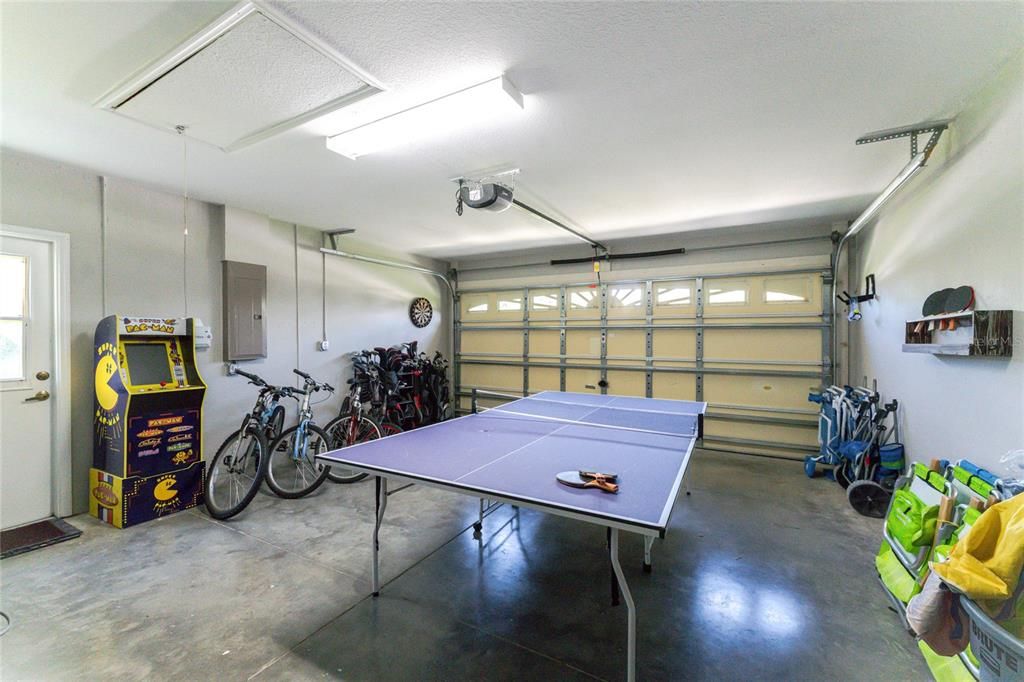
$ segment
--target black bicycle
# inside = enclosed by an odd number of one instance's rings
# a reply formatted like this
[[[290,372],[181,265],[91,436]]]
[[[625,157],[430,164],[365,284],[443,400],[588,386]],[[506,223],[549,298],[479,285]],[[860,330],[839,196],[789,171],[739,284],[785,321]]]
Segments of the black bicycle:
[[[270,385],[259,376],[235,369],[235,373],[246,378],[260,389],[253,409],[243,418],[240,428],[227,437],[210,462],[205,485],[205,505],[211,517],[222,520],[232,517],[242,511],[255,496],[265,476],[269,463],[269,443],[275,440],[282,432],[285,416],[285,407],[279,403],[283,397],[293,398],[294,389]]]

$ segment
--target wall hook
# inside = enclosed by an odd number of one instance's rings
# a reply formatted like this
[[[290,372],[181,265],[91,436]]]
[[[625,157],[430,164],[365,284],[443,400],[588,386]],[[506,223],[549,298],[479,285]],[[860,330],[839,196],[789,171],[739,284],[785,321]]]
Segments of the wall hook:
[[[849,307],[848,318],[851,322],[861,319],[861,313],[858,305],[866,301],[874,300],[876,296],[875,281],[875,274],[868,274],[865,279],[865,293],[858,295],[851,295],[845,290],[840,294],[836,296],[838,300]]]

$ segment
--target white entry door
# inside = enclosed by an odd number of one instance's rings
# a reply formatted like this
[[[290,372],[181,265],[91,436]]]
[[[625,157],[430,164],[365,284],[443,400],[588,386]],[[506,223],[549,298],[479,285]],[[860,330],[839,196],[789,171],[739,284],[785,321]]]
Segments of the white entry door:
[[[51,399],[54,351],[54,244],[5,235],[0,241],[0,527],[6,529],[49,517],[53,511],[52,432],[54,403]]]

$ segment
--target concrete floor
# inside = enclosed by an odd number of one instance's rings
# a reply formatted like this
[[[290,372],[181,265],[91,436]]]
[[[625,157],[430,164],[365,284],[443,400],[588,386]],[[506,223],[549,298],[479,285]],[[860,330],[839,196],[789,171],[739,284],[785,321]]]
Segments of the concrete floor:
[[[414,486],[390,498],[382,540],[382,570],[387,581],[380,599],[368,598],[373,485],[366,481],[350,486],[327,485],[311,498],[288,502],[262,493],[242,516],[221,524],[197,510],[120,532],[84,515],[71,520],[84,531],[80,539],[5,560],[0,565],[0,607],[14,622],[0,642],[0,679],[72,679],[222,680],[339,678],[355,680],[466,679],[624,679],[627,610],[611,606],[604,529],[527,510],[501,509],[486,520],[482,541],[472,537],[476,500]],[[856,516],[835,484],[805,478],[798,463],[699,451],[691,471],[693,496],[678,499],[667,538],[654,544],[654,573],[641,572],[642,540],[623,534],[622,562],[638,605],[638,658],[640,679],[918,680],[930,678],[913,640],[902,630],[876,580],[872,560],[879,543],[880,522]]]

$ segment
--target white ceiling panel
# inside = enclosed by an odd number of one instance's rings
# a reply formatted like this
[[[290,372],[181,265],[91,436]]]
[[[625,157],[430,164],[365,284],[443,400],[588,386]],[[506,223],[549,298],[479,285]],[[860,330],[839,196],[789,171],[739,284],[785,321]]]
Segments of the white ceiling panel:
[[[159,128],[174,129],[183,125],[188,136],[230,151],[310,119],[310,113],[337,109],[379,91],[333,57],[295,33],[289,22],[245,2],[172,52],[166,63],[141,78],[125,88],[118,88],[107,102],[111,110]]]

